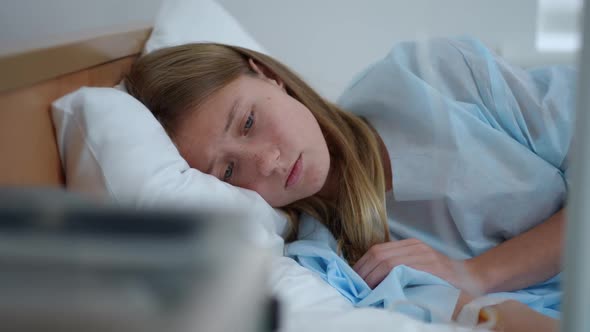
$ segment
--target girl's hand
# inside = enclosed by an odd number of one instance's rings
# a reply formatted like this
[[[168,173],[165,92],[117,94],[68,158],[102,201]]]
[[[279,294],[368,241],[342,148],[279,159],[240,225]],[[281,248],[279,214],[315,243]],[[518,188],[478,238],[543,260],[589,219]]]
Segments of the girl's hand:
[[[555,332],[559,331],[559,321],[539,313],[533,310],[524,304],[513,300],[510,300],[490,307],[496,311],[496,325],[492,328],[494,331],[511,332],[527,331],[546,332]]]
[[[471,280],[463,261],[455,261],[433,249],[421,241],[416,239],[408,239],[404,240],[382,243],[372,246],[356,263],[353,268],[366,282],[372,288],[376,287],[379,283],[385,279],[392,269],[399,265],[405,265],[435,275],[461,289],[469,289],[473,290],[473,280]]]

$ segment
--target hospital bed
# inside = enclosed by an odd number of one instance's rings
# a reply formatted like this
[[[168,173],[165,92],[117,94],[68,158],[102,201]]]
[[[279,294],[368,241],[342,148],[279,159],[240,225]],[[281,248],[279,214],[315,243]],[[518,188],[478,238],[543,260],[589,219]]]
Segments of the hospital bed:
[[[51,103],[58,98],[83,86],[110,87],[118,83],[139,55],[142,46],[150,32],[150,28],[105,36],[57,47],[27,53],[2,59],[0,66],[6,75],[2,76],[0,99],[0,152],[2,159],[0,166],[0,184],[4,186],[38,188],[63,188],[65,184],[64,172],[60,160],[50,112]],[[342,331],[369,328],[376,331],[388,331],[393,325],[406,331],[448,331],[445,326],[433,326],[426,329],[424,325],[398,314],[375,309],[356,309],[335,290],[318,277],[301,267],[292,259],[284,257],[274,257],[272,264],[272,272],[269,277],[269,288],[280,297],[284,331],[338,329]],[[196,322],[195,331],[201,326]]]
[[[2,158],[0,165],[0,186],[34,186],[63,188],[65,183],[64,173],[60,160],[50,110],[51,103],[58,98],[83,86],[110,87],[118,83],[139,55],[150,32],[149,28],[112,34],[61,46],[4,57],[0,59],[0,152]],[[293,260],[283,257],[275,257],[272,264],[268,287],[282,299],[282,312],[286,315],[282,329],[286,331],[305,330],[323,331],[327,330],[350,331],[360,330],[385,331],[452,331],[461,329],[455,326],[435,325],[425,325],[398,314],[382,310],[354,308],[337,292],[319,278],[296,264]],[[579,303],[572,303],[573,307],[579,307]]]

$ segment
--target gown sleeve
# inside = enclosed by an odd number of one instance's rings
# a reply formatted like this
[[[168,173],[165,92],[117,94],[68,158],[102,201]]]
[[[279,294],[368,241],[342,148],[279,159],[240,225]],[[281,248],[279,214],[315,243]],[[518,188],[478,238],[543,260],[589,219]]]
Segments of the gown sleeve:
[[[574,124],[577,73],[573,66],[557,65],[526,69],[511,65],[495,54],[481,42],[471,38],[447,39],[440,38],[422,42],[406,42],[396,47],[388,56],[388,60],[403,64],[413,75],[459,102],[477,104],[478,108],[472,108],[473,115],[491,127],[506,134],[557,169],[567,182],[569,182],[569,166]]]
[[[548,66],[525,70],[508,64],[479,41],[470,38],[437,39],[399,43],[384,57],[358,75],[339,99],[340,106],[366,119],[378,131],[390,155],[393,178],[392,198],[386,203],[391,232],[401,238],[417,237],[430,244],[442,239],[441,248],[451,243],[460,251],[471,257],[478,255],[494,246],[531,228],[550,217],[563,206],[567,199],[569,163],[573,132],[576,72],[570,66]]]

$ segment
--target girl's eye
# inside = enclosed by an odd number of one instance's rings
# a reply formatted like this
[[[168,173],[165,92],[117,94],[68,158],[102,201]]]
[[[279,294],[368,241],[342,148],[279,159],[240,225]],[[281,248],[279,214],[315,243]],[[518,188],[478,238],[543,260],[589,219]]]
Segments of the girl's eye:
[[[224,182],[225,181],[232,177],[233,172],[234,164],[233,162],[227,165],[229,166],[227,167],[223,177]]]
[[[251,128],[253,126],[254,122],[254,117],[253,113],[250,113],[246,122],[244,126],[245,129],[247,130]]]

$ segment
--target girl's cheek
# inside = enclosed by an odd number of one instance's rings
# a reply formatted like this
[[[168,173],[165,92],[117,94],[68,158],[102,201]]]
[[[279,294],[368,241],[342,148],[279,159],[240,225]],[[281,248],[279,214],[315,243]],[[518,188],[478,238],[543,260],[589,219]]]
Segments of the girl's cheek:
[[[245,181],[242,181],[238,186],[243,188],[255,191],[260,194],[257,182],[253,181],[253,179],[245,179]]]

